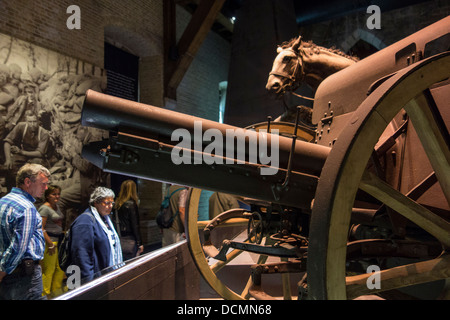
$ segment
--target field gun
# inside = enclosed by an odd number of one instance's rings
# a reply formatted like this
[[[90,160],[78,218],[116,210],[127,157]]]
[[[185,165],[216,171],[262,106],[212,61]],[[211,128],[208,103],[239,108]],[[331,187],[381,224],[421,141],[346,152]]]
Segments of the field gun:
[[[98,128],[118,132],[107,145],[99,146],[95,144],[83,149],[84,156],[108,172],[126,173],[138,177],[225,192],[272,202],[279,202],[286,205],[309,208],[320,171],[327,156],[330,148],[301,141],[297,141],[295,146],[289,185],[297,191],[307,193],[303,199],[277,191],[276,185],[284,182],[293,140],[282,136],[273,138],[271,134],[238,128],[160,108],[109,96],[89,90],[86,95],[83,111],[83,125],[94,125]],[[277,165],[275,174],[261,175],[260,171],[270,166],[258,162],[259,156],[252,162],[250,152],[254,146],[259,154],[262,145],[265,152],[277,148]],[[216,145],[227,146],[227,137],[235,140],[234,153],[231,157],[227,149],[215,150],[214,154],[203,151],[212,141],[203,139],[204,134],[212,129],[224,140]],[[183,148],[189,155],[183,154],[185,162],[176,165],[172,159],[174,153],[182,152],[178,139],[171,142],[172,133],[181,127],[192,140],[191,149]],[[98,150],[110,145],[106,158],[100,158]],[[210,164],[204,163],[205,156],[213,160]]]
[[[104,170],[143,178],[192,186],[186,221],[186,231],[192,256],[205,280],[225,299],[240,299],[252,297],[258,299],[275,298],[263,288],[263,276],[279,273],[282,277],[282,294],[286,299],[296,295],[299,299],[350,299],[369,294],[406,297],[403,286],[433,284],[432,298],[449,298],[449,291],[445,281],[450,277],[450,258],[448,252],[450,245],[450,154],[449,147],[450,55],[448,44],[450,18],[446,18],[393,45],[367,58],[327,78],[319,85],[315,98],[313,119],[318,126],[315,133],[297,124],[260,124],[243,129],[89,91],[83,107],[82,124],[112,131],[110,139],[85,146],[83,156]],[[251,205],[251,210],[236,208],[225,212],[209,221],[197,221],[201,189],[235,194]],[[256,263],[249,268],[250,278],[240,293],[219,278],[219,271],[244,251],[258,256]],[[371,75],[362,72],[383,56],[395,62],[381,67],[382,72]],[[262,153],[278,151],[279,157],[268,163],[257,148],[258,157],[253,157],[253,146],[266,146]],[[172,141],[172,133],[178,129],[195,142],[184,145]],[[297,285],[297,294],[292,294],[289,277],[295,273],[304,275]],[[227,144],[227,135],[230,131],[237,134],[232,138],[240,142],[243,153],[236,152],[235,144]],[[211,148],[212,139],[203,139],[209,129],[220,143]],[[370,286],[368,281],[374,277],[369,267],[375,267],[380,271],[375,276],[378,282]],[[240,235],[235,239],[226,232],[221,232],[226,226]],[[414,47],[415,56],[414,61],[406,53]],[[192,164],[175,164],[183,159]],[[277,261],[271,263],[268,257],[277,257]],[[426,50],[429,43],[437,50]],[[282,128],[276,136],[274,128]],[[328,113],[335,107],[332,117]]]

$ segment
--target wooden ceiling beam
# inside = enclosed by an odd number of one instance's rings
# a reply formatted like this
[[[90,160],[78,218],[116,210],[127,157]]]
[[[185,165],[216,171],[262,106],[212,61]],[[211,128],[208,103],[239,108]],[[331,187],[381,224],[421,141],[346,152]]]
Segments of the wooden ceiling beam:
[[[235,31],[234,30],[234,25],[232,21],[220,12],[219,12],[216,18],[216,22],[221,25],[227,30],[231,32]],[[176,3],[181,5],[186,8],[192,8],[192,4],[196,7],[198,6],[201,0],[177,0]]]
[[[194,58],[197,52],[211,28],[225,1],[226,0],[201,0],[190,21],[179,41],[176,47],[178,55],[174,55],[169,43],[173,41],[173,34],[165,34],[166,56],[171,53],[172,59],[166,59],[167,64],[165,66],[166,70],[165,75],[167,80],[166,85],[165,96],[172,99],[176,99],[176,89],[183,78]],[[170,4],[164,10],[165,19],[171,19],[172,22],[167,21],[173,25],[174,15],[171,5],[175,5],[174,0],[169,0]]]

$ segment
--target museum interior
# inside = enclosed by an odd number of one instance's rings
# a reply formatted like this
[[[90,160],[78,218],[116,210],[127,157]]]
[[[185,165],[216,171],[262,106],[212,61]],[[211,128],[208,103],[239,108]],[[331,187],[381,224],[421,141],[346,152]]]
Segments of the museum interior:
[[[0,101],[2,145],[0,155],[0,176],[3,197],[15,184],[17,154],[25,134],[14,139],[9,135],[27,119],[23,100],[32,99],[46,145],[38,160],[51,171],[50,183],[61,188],[60,204],[65,231],[88,206],[90,194],[98,186],[110,187],[118,197],[124,182],[131,180],[137,185],[139,252],[131,258],[101,271],[92,281],[82,282],[67,273],[63,282],[64,293],[48,297],[64,300],[96,300],[307,299],[450,300],[450,155],[449,151],[450,103],[450,4],[449,0],[345,1],[255,0],[127,0],[25,1],[1,0],[0,5]],[[183,203],[167,198],[178,210],[172,225],[164,228],[157,219],[163,202],[172,191],[171,184],[183,186]],[[164,239],[171,229],[178,239]]]

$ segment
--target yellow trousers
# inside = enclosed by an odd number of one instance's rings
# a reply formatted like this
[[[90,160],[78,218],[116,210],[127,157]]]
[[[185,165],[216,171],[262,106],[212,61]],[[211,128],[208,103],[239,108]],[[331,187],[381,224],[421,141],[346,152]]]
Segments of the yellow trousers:
[[[65,277],[65,273],[60,269],[58,261],[58,257],[57,242],[52,242],[55,247],[55,253],[52,255],[49,254],[47,244],[45,250],[44,254],[44,258],[41,262],[42,271],[43,291],[43,295],[46,295],[50,298],[55,297],[63,293],[63,280]]]

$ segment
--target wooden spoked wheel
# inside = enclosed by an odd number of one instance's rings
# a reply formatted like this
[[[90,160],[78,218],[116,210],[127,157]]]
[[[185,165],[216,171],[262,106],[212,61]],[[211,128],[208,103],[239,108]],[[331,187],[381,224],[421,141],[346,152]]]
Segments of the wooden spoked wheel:
[[[188,201],[189,204],[186,216],[187,234],[188,242],[192,257],[198,269],[205,280],[220,296],[227,300],[246,299],[252,298],[250,292],[254,285],[252,281],[250,270],[249,270],[247,282],[243,283],[242,289],[238,292],[234,291],[222,281],[220,279],[219,273],[227,264],[244,252],[237,249],[232,250],[227,256],[227,261],[223,262],[219,261],[213,264],[209,264],[209,257],[204,253],[202,234],[202,229],[211,221],[198,221],[198,214],[200,198],[202,190],[194,188],[191,189]],[[235,230],[248,230],[252,223],[248,218],[234,218],[220,223],[220,228],[235,228]],[[295,129],[295,125],[291,123],[281,122],[270,122],[270,132],[276,129],[280,135],[293,136]],[[284,299],[292,299],[292,294],[289,271],[281,273],[280,290]],[[313,130],[299,124],[296,134],[297,139],[309,142],[313,140],[314,136]],[[254,234],[250,242],[260,244],[263,240],[266,245],[273,244],[271,239],[267,239],[264,234]],[[266,255],[253,254],[255,264],[264,264],[270,258]],[[258,131],[261,130],[267,130],[267,123],[258,123],[245,128]],[[272,299],[275,298],[261,292],[261,299]],[[234,212],[244,214],[246,210],[240,209],[233,209]],[[281,261],[287,262],[287,258],[281,258]],[[253,214],[247,212],[247,216]]]
[[[445,197],[443,202],[450,203],[450,159],[448,126],[437,121],[431,110],[436,106],[430,97],[430,87],[449,78],[450,74],[450,53],[446,52],[427,59],[403,69],[386,81],[371,94],[367,98],[354,113],[349,124],[338,138],[328,157],[321,174],[314,201],[311,220],[307,267],[308,277],[308,295],[310,299],[351,299],[361,295],[449,278],[450,274],[449,250],[450,246],[450,222],[429,210],[367,170],[369,160],[380,137],[390,122],[404,108],[420,139],[424,151]],[[369,273],[349,277],[346,273],[346,259],[351,215],[358,190],[362,190],[396,212],[405,217],[439,241],[442,246],[442,253],[435,258],[407,265],[384,269],[380,272],[380,289],[369,289],[367,283]],[[448,99],[445,107],[448,113]],[[421,162],[414,165],[421,166]]]
[[[226,255],[226,261],[215,260],[208,256],[203,235],[203,229],[213,220],[205,221],[198,221],[198,214],[200,198],[202,190],[194,188],[190,190],[186,219],[186,234],[190,251],[197,268],[204,279],[219,296],[227,300],[243,300],[252,298],[251,290],[255,287],[252,280],[250,267],[245,274],[246,280],[241,282],[237,289],[236,283],[240,280],[234,281],[232,290],[228,279],[223,280],[223,273],[220,271],[227,272],[223,268],[245,251],[237,249],[230,249]],[[220,222],[220,226],[215,227],[221,229],[218,233],[226,229],[232,229],[231,232],[225,231],[225,235],[221,235],[220,240],[215,239],[215,248],[220,249],[220,241],[225,239],[232,240],[234,235],[248,234],[248,228],[254,228],[257,233],[250,233],[250,242],[259,244],[262,241],[267,245],[271,243],[263,234],[259,232],[258,224],[253,223],[249,218],[253,214],[243,209],[237,208],[226,211],[217,217],[220,217],[225,214],[229,214],[235,217]],[[280,288],[285,299],[292,299],[290,286],[289,273],[281,273]],[[264,254],[253,253],[253,260],[255,265],[263,264],[267,262],[269,257]],[[274,298],[261,292],[262,299],[272,299]],[[242,239],[243,242],[248,242],[249,239]],[[286,261],[284,257],[280,261]]]
[[[200,222],[198,220],[198,213],[201,193],[201,189],[192,188],[190,192],[188,200],[189,205],[188,208],[186,221],[187,229],[186,228],[189,247],[195,264],[206,282],[223,298],[229,300],[236,300],[245,299],[248,291],[244,287],[242,293],[237,293],[231,289],[218,278],[217,273],[224,267],[226,263],[218,262],[214,265],[210,265],[206,255],[204,253],[201,236],[201,229],[205,226],[208,221]],[[243,228],[247,228],[248,220],[243,218],[242,220],[232,222],[235,226],[240,224]],[[235,255],[239,253],[236,251]]]

